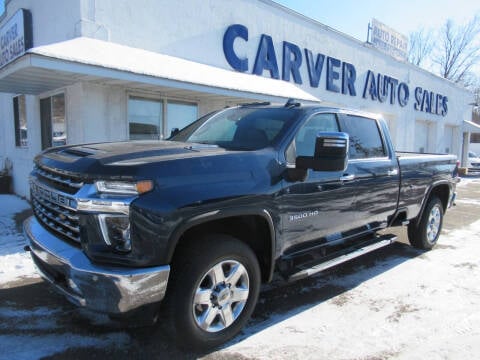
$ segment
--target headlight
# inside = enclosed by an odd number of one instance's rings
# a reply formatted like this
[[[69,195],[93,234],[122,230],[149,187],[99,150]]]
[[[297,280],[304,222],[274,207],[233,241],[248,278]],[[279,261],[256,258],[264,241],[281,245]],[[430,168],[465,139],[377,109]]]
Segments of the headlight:
[[[153,182],[150,180],[145,180],[141,181],[134,182],[112,181],[96,181],[95,184],[98,193],[103,193],[115,194],[130,195],[137,195],[145,193],[153,189]]]
[[[101,230],[104,241],[114,249],[114,250],[122,252],[131,252],[132,246],[130,235],[130,226],[129,217],[125,215],[100,214],[98,217]]]

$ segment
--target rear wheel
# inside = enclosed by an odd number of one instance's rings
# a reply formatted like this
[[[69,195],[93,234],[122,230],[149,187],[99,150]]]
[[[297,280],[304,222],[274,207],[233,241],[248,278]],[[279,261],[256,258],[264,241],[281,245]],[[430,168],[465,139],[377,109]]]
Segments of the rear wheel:
[[[200,350],[214,347],[225,342],[237,334],[243,327],[250,317],[257,302],[260,285],[260,270],[256,256],[248,245],[232,237],[225,235],[217,235],[201,239],[195,243],[189,242],[188,248],[183,250],[180,257],[174,262],[173,274],[167,300],[170,320],[178,343],[184,347]]]
[[[442,203],[438,197],[432,197],[429,201],[424,211],[421,216],[420,222],[417,224],[413,222],[409,224],[408,231],[408,237],[411,244],[413,246],[420,249],[429,250],[433,248],[436,244],[440,235],[443,223],[443,218],[444,212]]]

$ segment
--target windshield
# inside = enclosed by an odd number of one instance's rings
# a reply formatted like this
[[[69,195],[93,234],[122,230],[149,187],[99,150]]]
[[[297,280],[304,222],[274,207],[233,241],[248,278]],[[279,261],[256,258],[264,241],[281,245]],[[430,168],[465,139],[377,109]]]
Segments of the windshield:
[[[256,150],[271,146],[280,138],[296,117],[297,112],[295,109],[279,108],[232,108],[215,113],[209,114],[183,129],[169,140],[176,141],[214,145],[232,150]]]

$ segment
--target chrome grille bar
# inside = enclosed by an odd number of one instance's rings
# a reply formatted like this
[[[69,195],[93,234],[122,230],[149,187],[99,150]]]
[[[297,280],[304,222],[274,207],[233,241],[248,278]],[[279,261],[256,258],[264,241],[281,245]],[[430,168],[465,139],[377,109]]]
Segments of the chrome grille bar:
[[[36,213],[41,213],[47,218],[54,222],[60,226],[61,226],[77,233],[79,233],[80,230],[77,223],[72,222],[61,218],[57,215],[52,212],[48,211],[48,209],[43,207],[35,198],[33,202],[34,204],[34,209],[38,212]]]
[[[77,231],[73,231],[69,229],[70,228],[60,224],[56,224],[52,218],[45,215],[45,210],[38,207],[34,205],[34,211],[38,219],[46,226],[56,232],[68,238],[77,243],[80,243],[79,229],[77,227]]]
[[[70,220],[76,222],[78,222],[79,218],[74,212],[65,208],[61,208],[61,207],[41,197],[36,194],[34,200],[40,203],[43,207],[54,211],[58,213],[63,215]]]
[[[52,181],[60,183],[66,186],[72,187],[78,189],[82,187],[84,183],[82,182],[77,182],[66,176],[62,176],[58,174],[52,172],[48,172],[41,168],[37,167],[35,172],[39,175]]]

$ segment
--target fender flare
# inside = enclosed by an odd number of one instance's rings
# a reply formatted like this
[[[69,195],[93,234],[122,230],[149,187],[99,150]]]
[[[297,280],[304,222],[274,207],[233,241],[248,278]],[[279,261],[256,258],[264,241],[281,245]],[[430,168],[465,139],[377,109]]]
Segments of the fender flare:
[[[421,219],[423,213],[427,205],[433,191],[440,186],[446,185],[448,187],[449,191],[449,197],[452,190],[452,183],[446,180],[441,180],[430,184],[432,185],[428,188],[422,201],[421,207],[419,212],[414,221],[415,226],[419,226],[418,225]],[[448,200],[447,202],[447,207],[448,205]]]
[[[183,221],[175,230],[170,238],[169,245],[167,252],[167,257],[170,262],[180,239],[186,231],[196,226],[209,222],[227,218],[243,216],[259,216],[267,222],[270,236],[270,264],[266,278],[268,283],[272,280],[275,266],[276,232],[273,219],[270,213],[267,209],[249,208],[241,207],[243,208],[223,209],[215,210],[193,216]]]

